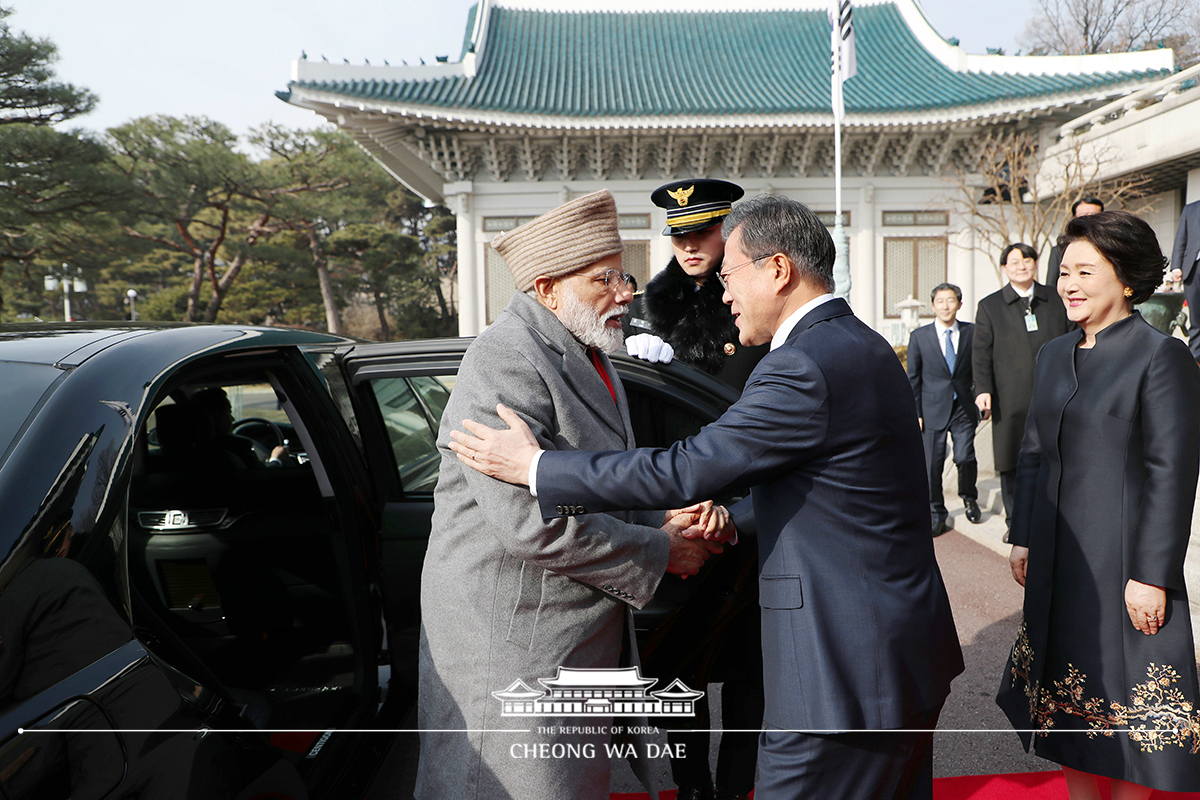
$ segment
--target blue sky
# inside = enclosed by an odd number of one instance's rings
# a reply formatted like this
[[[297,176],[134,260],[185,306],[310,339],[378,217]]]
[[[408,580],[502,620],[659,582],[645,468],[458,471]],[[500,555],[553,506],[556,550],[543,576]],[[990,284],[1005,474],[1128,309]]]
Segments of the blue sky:
[[[293,127],[314,127],[320,123],[314,114],[283,104],[272,93],[287,86],[291,63],[304,49],[312,59],[326,56],[331,61],[413,63],[439,55],[458,57],[467,13],[474,0],[341,0],[337,3],[298,0],[208,0],[199,4],[156,0],[2,0],[14,9],[9,26],[53,41],[59,48],[58,77],[89,89],[101,98],[97,111],[70,124],[99,131],[147,114],[202,115],[223,122],[239,134],[268,120]],[[1015,0],[1005,4],[972,0],[922,0],[928,17],[942,36],[957,36],[968,53],[999,46],[1014,53],[1033,0]]]

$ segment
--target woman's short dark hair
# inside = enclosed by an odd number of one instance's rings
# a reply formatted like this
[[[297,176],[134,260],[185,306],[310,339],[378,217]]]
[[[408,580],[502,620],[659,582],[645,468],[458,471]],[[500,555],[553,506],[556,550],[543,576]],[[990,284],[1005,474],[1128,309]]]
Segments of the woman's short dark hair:
[[[1133,291],[1132,302],[1136,305],[1149,299],[1162,281],[1167,264],[1153,229],[1143,220],[1130,212],[1115,210],[1071,219],[1068,223],[1065,234],[1058,239],[1059,248],[1064,251],[1074,241],[1086,241],[1112,264],[1118,280]]]
[[[1009,255],[1014,250],[1019,250],[1024,258],[1031,258],[1036,262],[1038,258],[1038,253],[1033,247],[1027,244],[1018,242],[1007,246],[1003,249],[1000,258],[999,263],[1001,267],[1005,266]]]

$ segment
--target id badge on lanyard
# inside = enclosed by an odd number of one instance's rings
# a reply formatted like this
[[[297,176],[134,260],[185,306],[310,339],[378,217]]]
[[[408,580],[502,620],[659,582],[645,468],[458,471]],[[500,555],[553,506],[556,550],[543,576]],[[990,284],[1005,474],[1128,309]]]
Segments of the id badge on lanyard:
[[[1027,332],[1036,332],[1038,329],[1038,323],[1037,318],[1033,315],[1031,305],[1025,310],[1025,325]]]

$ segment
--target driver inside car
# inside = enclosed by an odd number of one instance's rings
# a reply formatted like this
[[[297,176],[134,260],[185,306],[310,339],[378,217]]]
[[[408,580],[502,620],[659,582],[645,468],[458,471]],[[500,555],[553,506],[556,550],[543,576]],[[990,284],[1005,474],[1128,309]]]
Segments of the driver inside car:
[[[196,392],[191,398],[192,403],[204,409],[212,419],[215,435],[215,445],[230,452],[248,468],[253,469],[265,467],[280,467],[292,462],[288,446],[283,443],[272,448],[269,458],[264,462],[259,456],[255,446],[255,441],[247,437],[237,435],[233,432],[234,422],[231,403],[225,391],[219,387],[209,387]]]

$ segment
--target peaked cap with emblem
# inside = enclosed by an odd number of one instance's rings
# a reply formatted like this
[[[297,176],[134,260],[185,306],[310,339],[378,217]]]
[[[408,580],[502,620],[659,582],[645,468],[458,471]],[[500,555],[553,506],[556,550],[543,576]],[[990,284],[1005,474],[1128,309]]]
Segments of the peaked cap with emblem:
[[[651,195],[651,201],[657,206],[667,210],[667,225],[662,234],[672,236],[706,229],[722,223],[731,210],[732,204],[744,195],[743,188],[731,182],[715,179],[694,179],[676,181],[660,186]]]
[[[606,189],[576,198],[512,230],[494,237],[491,242],[492,247],[505,261],[513,275],[517,290],[528,291],[538,276],[561,277],[588,267],[606,257],[623,252],[624,246],[619,234],[617,209],[613,195]]]

